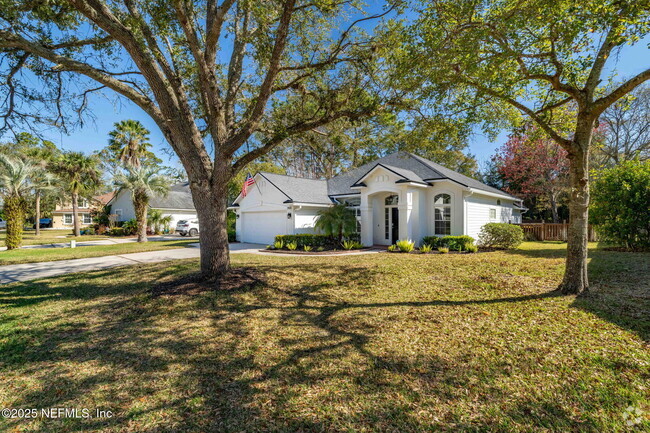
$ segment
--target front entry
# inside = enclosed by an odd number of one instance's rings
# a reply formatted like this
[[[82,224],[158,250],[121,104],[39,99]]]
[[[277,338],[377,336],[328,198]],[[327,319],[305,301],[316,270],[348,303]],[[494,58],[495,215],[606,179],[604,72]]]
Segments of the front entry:
[[[396,206],[391,209],[391,244],[395,244],[399,239],[399,210]]]
[[[394,244],[399,238],[399,218],[398,199],[398,195],[390,195],[384,199],[384,241],[388,244]]]

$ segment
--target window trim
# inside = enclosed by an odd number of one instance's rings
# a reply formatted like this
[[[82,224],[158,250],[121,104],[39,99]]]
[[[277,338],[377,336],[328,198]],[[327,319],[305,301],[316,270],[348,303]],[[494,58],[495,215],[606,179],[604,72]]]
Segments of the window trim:
[[[63,218],[62,218],[64,226],[65,225],[72,225],[74,221],[74,217],[73,214],[69,213],[65,213],[64,215],[63,213]],[[67,222],[67,217],[70,217],[70,222]]]
[[[446,236],[451,235],[452,231],[453,211],[454,196],[451,192],[441,191],[434,195],[433,200],[433,232],[435,236]],[[444,197],[442,204],[436,204],[437,198],[443,195],[447,195],[449,198],[449,203],[444,203]],[[446,226],[444,232],[438,232],[438,222],[445,223]],[[437,210],[440,210],[443,219],[437,219]],[[448,210],[448,220],[444,219],[445,217],[446,210]]]
[[[489,208],[489,217],[490,221],[495,221],[498,219],[497,216],[497,210],[498,209],[490,207],[492,208]],[[494,216],[491,215],[494,213]]]

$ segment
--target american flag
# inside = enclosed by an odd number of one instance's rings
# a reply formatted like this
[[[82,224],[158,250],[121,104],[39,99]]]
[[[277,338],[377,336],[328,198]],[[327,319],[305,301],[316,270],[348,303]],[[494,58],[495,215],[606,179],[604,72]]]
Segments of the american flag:
[[[249,172],[243,184],[241,192],[242,196],[246,197],[248,190],[249,187],[252,186],[255,182],[255,181]]]

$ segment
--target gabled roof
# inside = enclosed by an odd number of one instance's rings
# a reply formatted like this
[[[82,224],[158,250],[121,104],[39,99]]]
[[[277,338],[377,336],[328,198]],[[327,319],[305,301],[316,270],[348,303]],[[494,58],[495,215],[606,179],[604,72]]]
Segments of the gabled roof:
[[[327,193],[327,181],[323,180],[311,179],[265,172],[258,173],[270,183],[280,190],[287,198],[286,202],[303,203],[328,204],[332,203]]]
[[[195,208],[189,186],[189,182],[184,182],[170,186],[170,190],[166,196],[155,195],[150,198],[149,205],[151,208],[164,209],[180,209],[195,210]]]
[[[401,177],[414,182],[431,182],[443,180],[448,180],[459,184],[463,186],[505,196],[518,200],[518,198],[482,183],[477,180],[461,174],[426,159],[410,153],[400,151],[383,157],[342,174],[333,178],[328,181],[328,194],[333,196],[359,193],[351,187],[359,182],[377,166],[382,166],[396,173]]]
[[[400,151],[378,159],[327,180],[317,180],[264,172],[260,172],[256,176],[261,176],[281,191],[287,198],[286,203],[303,203],[326,204],[332,203],[332,197],[359,194],[358,188],[365,186],[364,180],[376,168],[381,167],[394,173],[399,177],[398,183],[411,182],[419,183],[424,185],[439,181],[447,180],[465,187],[479,190],[511,198],[515,200],[519,199],[498,189],[488,186],[477,180],[461,174],[426,159],[410,153]]]

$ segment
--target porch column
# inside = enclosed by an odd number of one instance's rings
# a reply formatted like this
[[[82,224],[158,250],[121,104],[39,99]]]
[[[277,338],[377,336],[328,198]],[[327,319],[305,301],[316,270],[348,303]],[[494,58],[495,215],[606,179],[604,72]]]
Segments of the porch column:
[[[417,239],[414,239],[414,223],[413,219],[414,193],[410,190],[406,190],[401,193],[398,207],[399,211],[399,236],[400,240],[410,239],[417,242]]]
[[[373,239],[373,221],[372,214],[373,216],[372,207],[367,195],[362,192],[361,195],[360,211],[361,215],[361,237],[360,242],[365,246],[371,246],[374,244]]]

